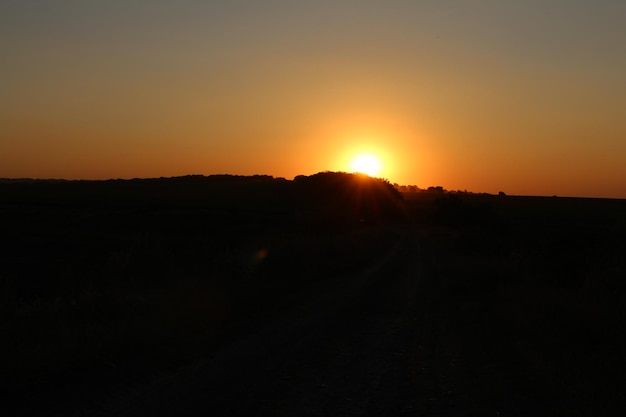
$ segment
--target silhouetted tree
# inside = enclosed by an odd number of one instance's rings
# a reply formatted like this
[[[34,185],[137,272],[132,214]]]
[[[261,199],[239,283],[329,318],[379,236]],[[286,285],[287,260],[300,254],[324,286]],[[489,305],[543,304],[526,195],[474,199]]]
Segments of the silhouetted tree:
[[[353,174],[342,172],[322,172],[309,176],[298,176],[294,178],[300,203],[305,211],[314,212],[316,216],[326,222],[346,225],[366,222],[397,219],[401,218],[402,212],[401,203],[402,195],[389,181],[360,174]]]
[[[431,192],[435,192],[442,193],[446,191],[442,186],[432,186],[428,187],[427,191]]]

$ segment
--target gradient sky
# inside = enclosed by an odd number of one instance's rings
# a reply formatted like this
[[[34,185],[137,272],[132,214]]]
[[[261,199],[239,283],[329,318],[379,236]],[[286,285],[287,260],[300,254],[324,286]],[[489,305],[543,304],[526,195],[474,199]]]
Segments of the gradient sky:
[[[198,1],[184,0],[88,1],[0,1],[0,177],[105,179],[224,173],[269,175],[287,177],[327,170],[349,170],[351,157],[366,150],[379,156],[384,166],[380,175],[393,182],[483,192],[505,191],[509,194],[626,197],[626,1],[618,0],[346,1]]]

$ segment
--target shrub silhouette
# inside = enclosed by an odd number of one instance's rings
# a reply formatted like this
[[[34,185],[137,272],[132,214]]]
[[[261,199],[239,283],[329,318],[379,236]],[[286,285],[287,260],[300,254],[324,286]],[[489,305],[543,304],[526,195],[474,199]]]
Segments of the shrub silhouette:
[[[309,176],[299,176],[294,179],[297,198],[302,210],[314,215],[319,219],[327,222],[347,225],[356,223],[385,221],[386,220],[399,220],[403,218],[402,195],[392,184],[383,179],[379,179],[360,174],[353,174],[342,172],[322,172]]]

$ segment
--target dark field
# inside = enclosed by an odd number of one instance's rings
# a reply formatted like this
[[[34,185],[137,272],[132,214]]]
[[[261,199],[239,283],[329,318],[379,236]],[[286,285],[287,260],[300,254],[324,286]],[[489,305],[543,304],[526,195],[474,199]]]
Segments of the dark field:
[[[0,386],[2,415],[253,415],[584,416],[622,415],[626,409],[626,200],[523,197],[427,192],[400,195],[388,182],[329,172],[290,181],[268,177],[203,176],[123,181],[0,181],[0,332],[2,355]]]

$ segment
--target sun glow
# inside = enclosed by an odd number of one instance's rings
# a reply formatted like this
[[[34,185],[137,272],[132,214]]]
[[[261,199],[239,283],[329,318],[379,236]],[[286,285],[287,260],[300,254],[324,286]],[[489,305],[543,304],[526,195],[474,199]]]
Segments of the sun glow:
[[[373,177],[378,175],[382,168],[380,161],[376,156],[369,154],[360,154],[355,156],[351,163],[351,171],[368,175]]]

